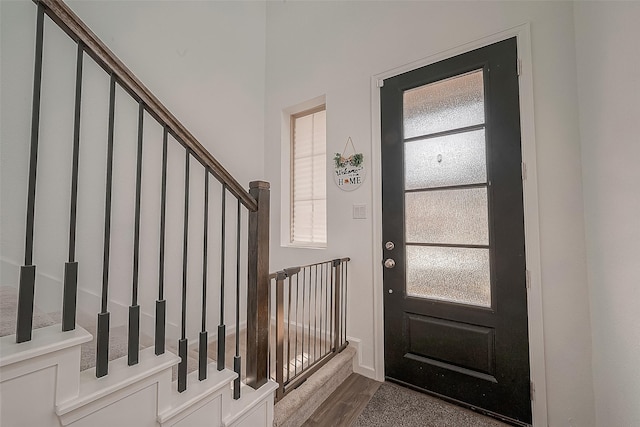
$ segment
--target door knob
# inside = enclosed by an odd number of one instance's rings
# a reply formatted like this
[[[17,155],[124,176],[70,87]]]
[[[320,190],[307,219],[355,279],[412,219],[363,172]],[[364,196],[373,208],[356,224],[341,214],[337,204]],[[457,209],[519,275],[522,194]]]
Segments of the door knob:
[[[395,262],[393,259],[389,258],[384,261],[384,266],[389,269],[394,268],[395,266]]]

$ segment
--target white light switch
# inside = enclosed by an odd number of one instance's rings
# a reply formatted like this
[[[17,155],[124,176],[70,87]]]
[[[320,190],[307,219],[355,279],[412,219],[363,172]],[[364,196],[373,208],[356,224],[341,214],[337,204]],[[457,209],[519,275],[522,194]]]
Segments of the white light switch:
[[[353,219],[366,219],[367,215],[367,208],[366,210],[367,205],[365,204],[353,204]]]

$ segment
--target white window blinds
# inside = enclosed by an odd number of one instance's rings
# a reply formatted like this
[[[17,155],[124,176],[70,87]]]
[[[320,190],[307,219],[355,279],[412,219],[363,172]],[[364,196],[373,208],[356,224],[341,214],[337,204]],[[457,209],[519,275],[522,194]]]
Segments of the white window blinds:
[[[325,245],[327,240],[326,221],[326,111],[324,106],[292,116],[292,171],[291,194],[291,243],[297,244]]]

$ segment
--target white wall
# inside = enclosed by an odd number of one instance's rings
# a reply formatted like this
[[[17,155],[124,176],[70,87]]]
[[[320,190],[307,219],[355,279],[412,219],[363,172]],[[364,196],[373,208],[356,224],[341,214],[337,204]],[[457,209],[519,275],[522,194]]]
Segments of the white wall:
[[[575,17],[581,141],[589,287],[591,294],[591,312],[593,336],[593,367],[597,426],[625,426],[640,425],[640,368],[640,320],[638,306],[640,299],[640,281],[638,277],[640,230],[640,170],[637,164],[640,157],[640,148],[637,125],[640,114],[640,54],[637,43],[640,38],[640,3],[634,2],[577,2],[575,6]]]
[[[371,160],[370,76],[526,22],[531,22],[542,259],[543,299],[549,423],[555,426],[588,426],[597,425],[635,425],[640,417],[636,404],[640,383],[636,367],[640,352],[636,309],[639,289],[631,267],[638,264],[639,217],[638,169],[632,162],[640,158],[631,127],[638,116],[638,52],[636,48],[638,4],[542,2],[307,2],[303,3],[203,2],[72,2],[71,6],[219,160],[244,184],[263,177],[272,182],[272,269],[341,256],[353,258],[349,335],[360,339],[363,366],[374,369],[373,292],[372,268],[379,268],[379,243],[371,240],[372,175],[358,191],[343,194],[329,179],[329,243],[326,251],[280,248],[280,116],[283,109],[326,94],[328,125],[328,152],[341,151],[346,138],[351,135],[358,150]],[[26,178],[35,10],[31,2],[0,1],[1,38],[1,229],[2,284],[17,282],[14,266],[22,263]],[[37,265],[39,270],[59,282],[66,248],[66,219],[50,228],[45,211],[66,214],[67,205],[45,200],[38,203],[36,239],[55,240],[61,251],[55,260]],[[68,199],[68,176],[47,168],[39,177],[39,193],[48,186],[64,200]],[[49,98],[71,100],[72,79],[44,84]],[[42,157],[68,162],[69,146],[45,147]],[[370,217],[366,221],[350,219],[352,203],[367,203]],[[43,119],[43,125],[57,130],[57,119],[68,111]],[[66,46],[54,56],[73,60],[74,50]],[[58,60],[59,72],[73,74],[73,66]],[[99,159],[104,146],[94,146],[86,155]],[[97,96],[104,96],[104,82],[97,83]],[[91,274],[101,275],[99,262]],[[104,171],[93,172],[96,183]],[[69,135],[68,125],[60,131]]]
[[[266,8],[263,2],[203,1],[71,1],[70,5],[88,25],[221,163],[248,189],[248,181],[262,178],[264,71],[265,50],[264,37]]]
[[[371,116],[370,77],[386,71],[527,22],[531,22],[542,268],[542,283],[549,424],[556,426],[592,426],[595,422],[591,359],[591,334],[586,268],[577,101],[576,69],[572,3],[562,2],[275,2],[267,5],[267,49],[265,127],[265,172],[272,185],[272,236],[280,236],[280,194],[287,189],[280,184],[281,154],[281,110],[321,95],[326,95],[328,153],[341,151],[347,138],[352,137],[357,150],[362,151],[366,162],[371,160]],[[277,237],[272,240],[272,269],[340,256],[352,257],[348,334],[361,340],[362,362],[372,375],[376,342],[373,331],[374,315],[374,292],[382,292],[373,284],[372,269],[380,269],[382,242],[372,242],[372,176],[368,177],[363,186],[351,193],[340,192],[328,176],[328,246],[326,250],[297,250],[280,247]],[[369,220],[351,220],[353,203],[366,203],[369,209]]]
[[[263,179],[264,85],[266,5],[261,2],[69,1],[69,5],[216,158],[247,188],[250,180]],[[75,63],[75,45],[49,19],[45,20],[44,78],[43,82],[34,258],[38,273],[36,302],[52,311],[60,310],[62,272],[67,253]],[[2,114],[1,118],[2,206],[1,235],[2,285],[16,285],[23,256],[36,5],[26,1],[1,1],[2,26]],[[79,284],[82,289],[79,307],[87,312],[97,313],[99,291],[101,287],[108,93],[108,76],[88,58],[84,60],[84,80],[81,133],[77,257],[80,264]],[[110,283],[109,296],[114,309],[112,324],[122,324],[126,318],[118,315],[117,305],[128,306],[131,297],[137,105],[118,88],[116,103],[116,123]],[[157,289],[162,129],[147,115],[145,125],[140,263],[140,304],[143,312],[153,313]],[[184,151],[175,141],[169,143],[169,204],[167,214],[167,265],[166,280],[169,320],[178,324],[182,267],[182,218]],[[201,289],[202,253],[203,169],[191,161],[191,184],[189,289]],[[219,232],[219,184],[211,177],[210,288],[217,289],[219,250],[215,239]],[[194,336],[199,328],[199,292],[195,292],[188,305],[194,320],[187,322]],[[228,198],[229,225],[234,225],[236,202]],[[235,235],[229,237],[229,253],[234,254]],[[210,291],[210,307],[216,307],[216,292]],[[218,324],[213,313],[209,318],[211,325]],[[228,272],[235,272],[234,264],[228,263]],[[236,295],[228,291],[230,302]]]

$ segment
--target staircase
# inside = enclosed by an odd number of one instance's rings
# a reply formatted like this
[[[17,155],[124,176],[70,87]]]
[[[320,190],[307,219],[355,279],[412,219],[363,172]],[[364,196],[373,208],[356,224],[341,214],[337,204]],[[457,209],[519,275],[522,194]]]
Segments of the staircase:
[[[2,144],[17,150],[29,147],[29,162],[19,167],[12,192],[24,191],[26,227],[23,264],[15,261],[20,255],[3,249],[2,260],[0,351],[0,426],[271,426],[276,383],[268,378],[269,303],[268,299],[269,183],[255,180],[247,191],[71,10],[62,0],[34,0],[35,38],[30,138],[13,123],[2,123],[21,137]],[[55,73],[75,69],[75,97],[69,104],[59,101],[50,88],[69,76]],[[75,65],[63,64],[61,52],[68,52],[71,45],[76,53]],[[71,110],[72,123],[57,122],[58,111]],[[63,182],[70,193],[51,191],[53,182]],[[53,180],[43,180],[39,175],[52,170],[60,172]],[[51,238],[64,229],[62,242]],[[35,240],[36,234],[47,235],[47,239]],[[66,159],[50,153],[66,153]],[[54,277],[63,270],[62,280]]]
[[[218,371],[214,364],[209,365],[209,377],[203,381],[198,381],[198,370],[189,374],[187,381],[193,385],[184,393],[177,392],[177,380],[172,382],[172,370],[181,359],[170,351],[156,357],[153,347],[142,350],[138,364],[132,367],[127,365],[127,355],[111,362],[109,375],[102,378],[95,378],[95,368],[80,371],[81,345],[92,340],[92,336],[80,327],[68,332],[61,332],[59,323],[34,330],[32,341],[15,345],[15,335],[0,337],[0,393],[2,397],[1,426],[112,426],[116,425],[131,426],[269,426],[273,417],[273,392],[278,385],[271,381],[256,390],[244,386],[241,399],[234,400],[231,384],[237,376],[233,371],[226,369]]]
[[[34,0],[36,13],[31,135],[10,142],[20,148],[29,141],[29,163],[20,168],[27,203],[24,264],[2,254],[0,293],[0,426],[272,426],[300,426],[352,371],[353,350],[346,340],[347,257],[283,270],[269,276],[269,183],[254,181],[247,192],[203,146],[61,0]],[[73,124],[58,124],[40,133],[40,118],[55,116],[50,99],[41,102],[43,80],[57,83],[60,76],[47,77],[43,70],[60,68],[42,64],[44,48],[55,50],[56,44],[43,42],[55,27],[77,51],[75,63],[75,100],[69,105],[55,105],[53,109],[73,109]],[[54,176],[54,181],[69,179],[70,194],[57,194],[37,172],[58,170],[60,161],[49,154],[64,151],[68,145],[70,172]],[[63,227],[69,241],[43,246],[33,234],[49,232]],[[96,121],[99,100],[91,98],[87,108],[86,92],[95,95],[100,85],[104,90],[104,124]],[[128,120],[134,136],[127,136],[120,126]],[[83,157],[84,150],[103,155],[97,159]],[[37,227],[36,214],[48,228]],[[95,146],[97,140],[104,141],[104,150]],[[57,270],[64,272],[62,279],[55,278]],[[70,128],[68,136],[59,129]]]

